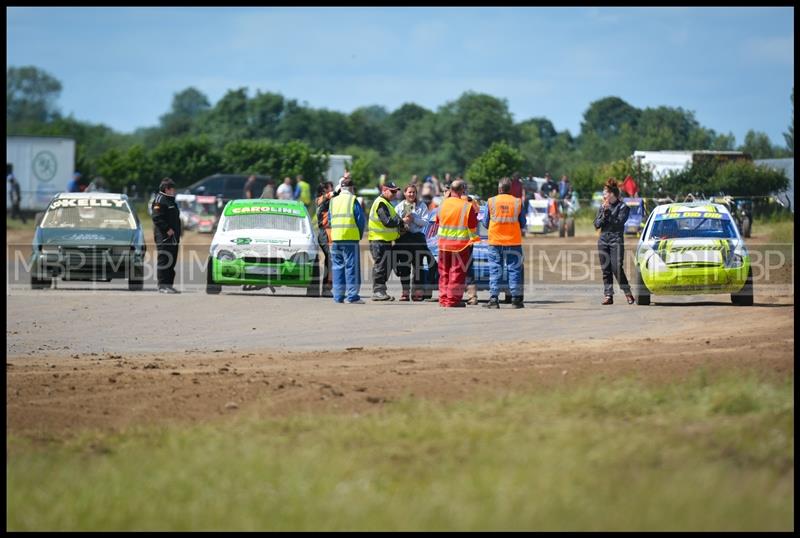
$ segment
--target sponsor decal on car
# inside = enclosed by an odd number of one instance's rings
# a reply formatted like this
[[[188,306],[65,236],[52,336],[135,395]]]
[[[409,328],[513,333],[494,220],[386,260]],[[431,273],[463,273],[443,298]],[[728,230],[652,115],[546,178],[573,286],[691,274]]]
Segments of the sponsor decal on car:
[[[226,213],[227,216],[233,215],[257,213],[266,213],[281,214],[302,217],[304,212],[296,208],[273,206],[263,205],[265,206],[254,206],[232,207]]]
[[[61,207],[111,207],[122,208],[125,204],[124,200],[103,199],[71,198],[54,200],[50,205],[50,209],[55,209]]]

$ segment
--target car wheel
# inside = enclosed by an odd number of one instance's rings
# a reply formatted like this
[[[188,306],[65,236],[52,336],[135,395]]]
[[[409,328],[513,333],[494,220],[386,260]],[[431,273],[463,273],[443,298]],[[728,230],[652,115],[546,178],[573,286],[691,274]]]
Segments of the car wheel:
[[[743,287],[740,291],[731,295],[731,300],[734,305],[741,306],[752,306],[754,302],[754,296],[752,272],[752,267],[749,267],[747,278]]]
[[[635,271],[634,285],[633,292],[636,300],[636,304],[644,306],[649,305],[651,301],[650,291],[649,290],[644,283],[643,278],[637,264]]]
[[[31,273],[31,289],[49,289],[52,285],[52,279],[50,278],[41,279],[37,278],[35,274]]]
[[[222,286],[213,282],[213,270],[212,259],[209,257],[207,264],[207,273],[206,294],[218,294],[221,292]]]
[[[319,257],[313,262],[312,271],[312,275],[311,280],[306,290],[306,296],[311,297],[318,297],[321,295],[320,290],[321,281],[320,276]]]
[[[129,267],[128,278],[128,287],[129,291],[141,291],[143,288],[143,266],[139,265],[132,265]]]

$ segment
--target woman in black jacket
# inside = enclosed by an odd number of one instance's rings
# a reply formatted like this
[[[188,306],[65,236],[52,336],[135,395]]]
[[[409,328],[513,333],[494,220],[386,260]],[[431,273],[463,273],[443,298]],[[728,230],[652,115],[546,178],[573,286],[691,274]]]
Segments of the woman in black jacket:
[[[618,183],[614,178],[609,178],[604,187],[603,194],[603,201],[594,222],[595,228],[601,231],[598,242],[598,247],[604,286],[604,297],[602,305],[613,305],[613,277],[615,277],[629,304],[634,304],[635,300],[632,294],[631,289],[624,271],[624,225],[629,215],[629,207],[621,201]]]

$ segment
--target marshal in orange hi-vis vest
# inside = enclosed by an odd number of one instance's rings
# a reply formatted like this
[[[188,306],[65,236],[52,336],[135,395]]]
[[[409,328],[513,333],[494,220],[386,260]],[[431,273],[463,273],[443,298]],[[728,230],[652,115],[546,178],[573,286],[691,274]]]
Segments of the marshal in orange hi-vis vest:
[[[439,224],[438,235],[439,249],[444,251],[459,252],[474,242],[476,237],[479,241],[476,228],[470,229],[468,225],[469,217],[469,212],[472,206],[468,201],[453,197],[448,197],[441,204],[437,218]]]
[[[501,246],[519,246],[522,242],[521,231],[519,221],[520,214],[522,210],[522,200],[509,194],[500,194],[488,200],[488,206],[490,218],[488,233],[488,241],[490,245]]]

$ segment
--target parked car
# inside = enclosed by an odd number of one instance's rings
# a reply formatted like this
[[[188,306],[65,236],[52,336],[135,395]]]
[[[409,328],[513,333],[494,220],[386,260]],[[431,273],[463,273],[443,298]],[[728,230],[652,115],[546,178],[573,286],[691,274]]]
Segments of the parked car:
[[[183,192],[187,194],[219,196],[225,203],[231,200],[243,198],[244,185],[249,176],[238,174],[215,174],[206,177],[185,188]],[[255,190],[260,195],[266,185],[267,181],[270,178],[266,176],[256,175],[256,185]]]
[[[66,281],[109,281],[115,278],[127,278],[129,290],[135,291],[143,288],[144,257],[146,249],[141,223],[124,194],[93,192],[89,193],[61,193],[52,198],[36,227],[30,260],[32,289],[43,289],[51,287],[54,278],[60,277]]]
[[[559,202],[555,199],[545,198],[543,199],[534,199],[528,201],[528,209],[526,215],[526,229],[527,233],[546,234],[559,230],[560,220],[559,216],[560,212],[558,206]]]
[[[699,202],[666,204],[655,207],[648,218],[636,249],[635,262],[634,294],[638,304],[645,305],[650,304],[651,294],[680,295],[730,293],[732,303],[736,305],[753,305],[753,281],[750,257],[736,223],[725,205],[703,201]]]
[[[227,202],[211,244],[207,264],[207,278],[206,293],[219,294],[223,286],[242,286],[246,290],[278,286],[301,287],[307,288],[307,295],[319,295],[319,266],[317,262],[318,246],[306,207],[299,201],[267,199],[240,199]]]
[[[631,235],[639,235],[643,229],[646,215],[646,209],[644,199],[638,197],[634,198],[626,197],[621,200],[630,208],[629,216],[624,225],[624,233]]]
[[[199,233],[214,233],[218,219],[218,204],[219,198],[215,196],[208,196],[188,194],[177,194],[175,198],[180,210],[180,216],[183,228],[187,230],[193,230]]]

